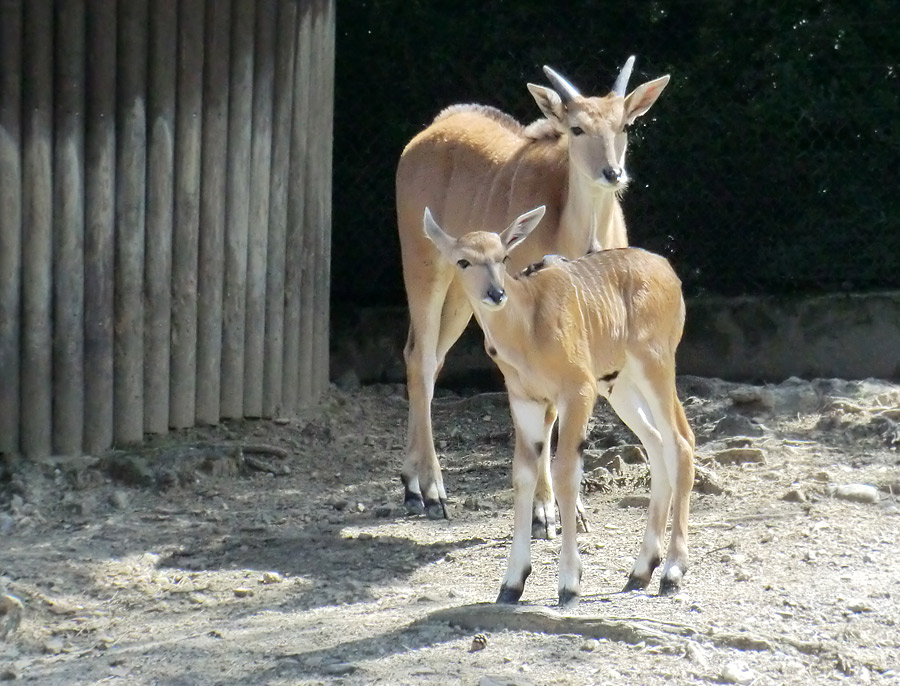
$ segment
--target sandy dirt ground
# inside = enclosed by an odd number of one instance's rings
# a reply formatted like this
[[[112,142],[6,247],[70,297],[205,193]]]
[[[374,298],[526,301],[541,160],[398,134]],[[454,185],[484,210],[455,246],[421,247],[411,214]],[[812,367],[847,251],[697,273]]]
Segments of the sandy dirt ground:
[[[177,433],[95,457],[27,462],[4,458],[0,467],[0,638],[0,680],[49,686],[83,684],[198,686],[333,684],[745,684],[900,684],[900,455],[900,386],[878,381],[791,380],[775,386],[750,386],[688,376],[679,380],[680,395],[697,436],[699,475],[691,501],[691,565],[680,594],[656,598],[657,576],[648,592],[620,593],[644,533],[648,474],[633,437],[603,405],[595,412],[585,459],[584,499],[592,531],[579,536],[584,571],[582,603],[573,610],[555,610],[558,539],[533,543],[534,570],[517,611],[493,612],[512,532],[511,427],[505,394],[442,392],[435,404],[435,432],[451,502],[450,522],[405,516],[397,475],[402,461],[407,409],[401,387],[389,385],[330,391],[319,409],[289,421],[244,421]]]

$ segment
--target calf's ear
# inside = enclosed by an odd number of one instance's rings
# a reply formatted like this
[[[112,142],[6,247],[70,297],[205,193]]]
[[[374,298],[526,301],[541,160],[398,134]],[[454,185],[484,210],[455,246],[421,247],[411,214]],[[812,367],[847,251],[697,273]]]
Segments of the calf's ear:
[[[518,245],[531,233],[541,220],[545,213],[546,207],[542,205],[521,215],[517,218],[505,229],[501,235],[501,239],[507,251],[508,252]]]
[[[450,252],[455,246],[456,241],[442,230],[433,217],[428,207],[426,207],[424,212],[423,223],[424,234],[431,240],[441,254],[448,258]]]

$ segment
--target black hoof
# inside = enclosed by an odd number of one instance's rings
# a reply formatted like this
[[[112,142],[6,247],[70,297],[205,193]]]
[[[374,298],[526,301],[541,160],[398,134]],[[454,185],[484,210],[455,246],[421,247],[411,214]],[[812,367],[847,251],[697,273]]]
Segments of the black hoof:
[[[532,523],[532,538],[536,540],[540,539],[545,540],[552,540],[556,538],[556,523],[543,521],[538,517],[534,517]]]
[[[580,597],[580,593],[570,590],[565,590],[560,592],[559,599],[559,607],[564,608],[571,608],[579,604]]]
[[[404,500],[404,507],[408,515],[416,515],[416,516],[425,514],[425,507],[422,499],[414,494],[407,494]]]
[[[425,507],[421,494],[411,490],[409,486],[409,478],[405,475],[401,474],[400,480],[404,488],[404,507],[408,515],[421,515],[425,513]]]
[[[680,581],[671,578],[663,577],[660,582],[659,596],[666,596],[673,595],[680,590]]]
[[[518,589],[510,587],[504,584],[502,585],[496,601],[497,604],[517,604],[522,594],[524,589]]]
[[[442,500],[436,501],[430,500],[424,503],[424,511],[428,519],[435,520],[443,519],[448,520],[450,519],[446,500],[440,499]]]
[[[622,592],[628,592],[646,589],[649,584],[649,579],[644,579],[633,574],[631,574]]]

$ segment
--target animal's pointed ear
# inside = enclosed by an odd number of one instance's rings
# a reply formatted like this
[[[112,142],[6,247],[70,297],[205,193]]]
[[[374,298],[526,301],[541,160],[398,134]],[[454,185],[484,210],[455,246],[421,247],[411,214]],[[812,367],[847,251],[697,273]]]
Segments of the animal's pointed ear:
[[[546,210],[543,205],[523,214],[516,219],[505,229],[501,235],[501,239],[507,252],[508,252],[518,245],[528,236],[541,220]]]
[[[432,241],[442,255],[447,255],[455,244],[455,239],[444,232],[434,219],[428,207],[426,207],[424,213],[423,224],[424,232],[428,238]]]
[[[558,93],[552,89],[528,82],[527,86],[532,95],[542,112],[553,125],[562,132],[566,131],[565,118],[565,108]]]
[[[625,110],[628,124],[633,123],[635,119],[647,112],[656,101],[659,96],[670,80],[669,74],[643,84],[632,91],[625,99]]]

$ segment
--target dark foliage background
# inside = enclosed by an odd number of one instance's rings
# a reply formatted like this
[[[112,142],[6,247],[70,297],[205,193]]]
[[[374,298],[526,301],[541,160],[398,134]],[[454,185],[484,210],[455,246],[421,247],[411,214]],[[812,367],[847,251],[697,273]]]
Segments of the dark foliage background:
[[[633,183],[623,199],[632,244],[664,253],[674,262],[689,294],[791,294],[900,288],[900,188],[897,170],[900,154],[899,12],[894,0],[750,0],[618,2],[575,0],[555,3],[532,1],[349,0],[338,4],[334,163],[333,296],[336,304],[404,304],[394,209],[394,173],[401,148],[445,106],[459,102],[491,103],[527,123],[540,115],[524,83],[545,83],[540,65],[551,64],[587,94],[605,94],[627,55],[638,55],[631,86],[669,72],[673,79],[653,110],[631,132],[628,164]]]

